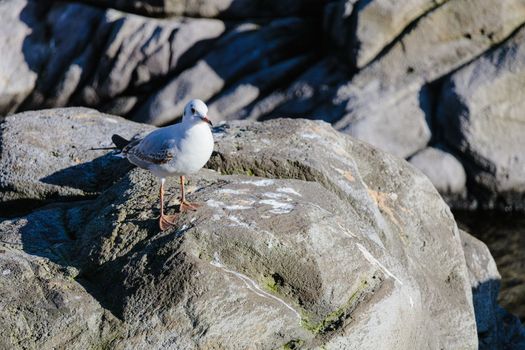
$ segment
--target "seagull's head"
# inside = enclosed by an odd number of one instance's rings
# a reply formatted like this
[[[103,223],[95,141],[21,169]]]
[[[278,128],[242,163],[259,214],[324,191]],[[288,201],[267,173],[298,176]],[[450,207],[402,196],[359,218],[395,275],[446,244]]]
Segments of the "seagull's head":
[[[192,123],[205,122],[212,126],[212,122],[207,117],[208,108],[204,102],[198,99],[194,99],[189,101],[185,107],[183,117],[183,122],[188,122]]]

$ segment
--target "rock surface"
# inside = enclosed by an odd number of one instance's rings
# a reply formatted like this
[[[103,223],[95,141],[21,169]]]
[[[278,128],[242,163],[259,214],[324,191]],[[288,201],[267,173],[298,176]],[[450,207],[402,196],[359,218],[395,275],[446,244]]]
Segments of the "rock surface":
[[[126,160],[116,161],[114,157],[107,154],[107,150],[93,149],[112,146],[110,138],[113,133],[119,133],[130,138],[153,128],[129,123],[124,125],[121,118],[103,114],[87,108],[70,108],[21,113],[7,118],[0,126],[0,141],[2,145],[0,153],[0,209],[4,212],[15,212],[23,208],[29,209],[46,202],[59,200],[63,201],[96,196],[130,168]]]
[[[335,2],[339,8],[332,10],[334,12],[338,11],[341,20],[328,22],[330,33],[334,41],[339,44],[340,48],[346,51],[349,60],[355,62],[356,66],[361,68],[372,61],[380,52],[406,29],[412,22],[441,4],[448,0],[441,0],[436,1],[428,0],[411,0],[398,3],[386,0],[367,1],[344,0]],[[349,27],[354,27],[352,32],[342,38],[341,32],[347,31]]]
[[[525,245],[525,219],[521,213],[503,213],[491,211],[481,211],[474,214],[465,210],[460,211],[455,211],[454,215],[460,227],[471,232],[475,232],[477,238],[485,242],[495,260],[502,278],[501,281],[501,291],[498,297],[498,303],[503,307],[519,317],[523,324],[525,321],[525,276],[522,272],[525,265],[525,252],[522,247]]]
[[[476,184],[478,191],[482,191],[487,198],[486,202],[489,207],[497,205],[495,202],[500,200],[505,207],[519,206],[524,209],[523,194],[525,187],[525,156],[523,152],[525,148],[525,116],[523,112],[525,105],[522,89],[525,83],[525,29],[521,29],[514,37],[503,45],[481,57],[452,75],[443,86],[442,101],[438,113],[439,121],[447,144],[459,151],[463,158],[470,178]]]
[[[38,22],[38,7],[36,3],[28,3],[24,1],[1,1],[0,6],[0,38],[0,49],[3,53],[3,58],[0,62],[0,114],[4,115],[16,111],[27,96],[32,92],[35,87],[38,76],[39,68],[42,64],[46,54],[46,46],[41,43],[43,24]],[[31,54],[27,53],[31,47]]]
[[[452,155],[438,148],[428,147],[410,158],[409,162],[424,173],[428,177],[439,192],[445,195],[466,195],[466,176],[464,168],[458,160]]]
[[[498,4],[498,12],[494,8],[494,3],[490,1],[449,1],[420,19],[409,32],[393,44],[391,48],[373,62],[355,74],[350,81],[343,84],[334,92],[337,97],[334,101],[345,107],[334,126],[372,144],[402,157],[407,157],[426,147],[431,135],[427,122],[432,114],[431,98],[425,84],[433,81],[473,59],[496,43],[502,41],[525,21],[525,4],[517,0]],[[485,26],[491,28],[490,34],[484,31]]]
[[[449,209],[428,180],[405,162],[337,132],[326,123],[282,119],[259,123],[231,123],[215,128],[216,152],[207,166],[221,171],[205,170],[189,179],[190,199],[206,204],[196,212],[180,215],[175,229],[159,233],[156,222],[158,181],[140,168],[114,175],[114,181],[96,197],[48,206],[0,223],[2,269],[15,271],[15,260],[27,267],[27,279],[17,279],[17,286],[6,280],[11,272],[0,277],[0,288],[14,294],[13,288],[28,290],[44,283],[34,271],[40,265],[47,267],[55,294],[45,294],[54,307],[33,305],[34,296],[11,297],[18,309],[0,319],[8,323],[22,315],[39,326],[46,320],[47,333],[38,338],[27,337],[22,324],[14,323],[6,344],[63,345],[73,348],[103,346],[115,348],[200,348],[212,345],[242,348],[256,344],[260,348],[292,347],[361,348],[477,348],[476,327],[468,269],[458,230]],[[106,116],[101,115],[84,130],[95,139],[108,137]],[[145,127],[113,117],[113,129],[130,136]],[[73,151],[80,146],[75,138],[58,135],[64,148]],[[107,165],[86,158],[88,175]],[[45,126],[51,110],[30,118]],[[86,113],[85,109],[57,110],[58,115],[66,113],[73,116]],[[56,118],[56,122],[68,125],[80,117]],[[78,339],[71,332],[91,327]],[[69,329],[61,328],[67,317]],[[78,131],[63,127],[75,136]]]

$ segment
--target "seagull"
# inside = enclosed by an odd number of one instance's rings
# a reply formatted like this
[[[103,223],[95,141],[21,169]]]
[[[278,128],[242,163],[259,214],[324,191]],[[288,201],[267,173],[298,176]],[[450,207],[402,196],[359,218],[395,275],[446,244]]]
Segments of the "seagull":
[[[209,159],[213,151],[214,142],[211,130],[212,123],[207,116],[208,108],[204,102],[194,98],[186,104],[181,123],[157,129],[141,139],[129,141],[116,134],[112,136],[112,140],[116,147],[121,150],[120,155],[136,166],[151,171],[160,181],[160,210],[159,227],[163,231],[168,229],[175,224],[176,215],[165,215],[164,210],[164,186],[166,178],[176,176],[180,177],[180,187],[181,191],[180,204],[180,211],[196,210],[199,205],[187,201],[185,197],[184,184],[184,177],[195,173],[203,167]]]

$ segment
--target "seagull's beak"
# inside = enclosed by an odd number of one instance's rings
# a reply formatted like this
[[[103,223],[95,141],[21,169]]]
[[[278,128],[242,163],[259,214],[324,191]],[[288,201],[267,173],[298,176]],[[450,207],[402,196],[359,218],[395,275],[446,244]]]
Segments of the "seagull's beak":
[[[209,124],[211,126],[213,126],[212,122],[209,120],[207,116],[200,118],[205,122]]]

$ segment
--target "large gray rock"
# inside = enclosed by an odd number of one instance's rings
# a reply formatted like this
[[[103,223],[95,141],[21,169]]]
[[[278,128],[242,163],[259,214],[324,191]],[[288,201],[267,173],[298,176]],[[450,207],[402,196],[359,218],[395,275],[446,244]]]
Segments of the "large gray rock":
[[[182,19],[162,20],[121,13],[111,9],[105,10],[77,4],[65,4],[52,7],[46,16],[50,24],[50,34],[53,39],[50,45],[50,58],[45,67],[46,74],[41,76],[35,89],[28,100],[23,104],[24,109],[64,106],[70,104],[89,106],[101,106],[105,109],[124,115],[130,112],[140,100],[139,98],[147,90],[165,80],[167,76],[176,74],[189,67],[211,47],[211,42],[225,32],[225,25],[222,21],[206,19]]]
[[[120,331],[118,319],[102,307],[96,299],[75,279],[78,273],[74,268],[55,263],[41,256],[44,246],[30,254],[21,250],[24,246],[21,231],[15,231],[18,237],[6,237],[6,228],[2,222],[0,252],[0,323],[0,348],[5,349],[31,349],[37,347],[44,349],[66,348],[71,349],[85,349],[98,346],[102,347],[118,336]],[[54,216],[47,216],[48,212],[40,214],[40,224],[49,224],[51,220],[55,220]],[[54,231],[49,236],[56,235],[60,232]],[[33,233],[24,231],[24,236]],[[58,235],[52,238],[58,240]]]
[[[19,254],[43,257],[78,276],[73,283],[81,283],[92,297],[91,308],[78,306],[70,329],[82,329],[81,321],[100,305],[122,321],[114,324],[113,318],[102,319],[95,329],[106,329],[105,345],[114,348],[200,348],[212,345],[230,348],[245,348],[255,344],[263,350],[283,346],[374,349],[439,348],[478,348],[468,271],[457,227],[449,210],[429,181],[405,162],[337,132],[327,124],[302,120],[275,120],[263,123],[236,123],[219,126],[216,130],[216,152],[208,166],[221,171],[223,175],[209,170],[190,178],[190,199],[206,204],[196,212],[179,216],[176,228],[160,233],[157,227],[158,180],[140,168],[132,170],[93,200],[56,205],[0,223],[0,243]],[[42,347],[48,337],[58,337],[67,348],[94,346],[89,332],[77,341],[67,331],[57,326],[60,315],[46,311],[49,335],[41,340],[29,337],[30,346]],[[99,117],[101,125],[92,119],[93,128],[83,130],[96,138],[109,137],[103,115]],[[75,139],[58,135],[64,148],[72,151],[80,146]],[[140,126],[114,118],[127,135]],[[15,327],[13,335],[4,342],[16,344],[24,335]],[[42,125],[48,116],[31,118]],[[87,174],[101,165],[91,162]],[[69,127],[62,127],[73,135],[78,133]],[[20,315],[16,310],[7,322]]]
[[[305,54],[305,55],[291,58],[254,73],[243,79],[221,92],[215,97],[210,100],[209,107],[209,114],[216,120],[229,120],[242,119],[247,117],[259,119],[261,114],[250,113],[250,116],[246,112],[252,105],[253,102],[269,93],[272,95],[271,88],[277,84],[285,83],[299,72],[301,72],[308,63],[313,61],[314,55]],[[262,104],[269,99],[265,97],[259,100],[256,104]],[[273,113],[280,113],[274,110]],[[255,107],[251,110],[257,110]]]
[[[109,25],[100,25],[100,21],[103,16],[103,10],[87,6],[75,4],[62,4],[47,10],[37,24],[46,26],[47,39],[41,43],[45,47],[48,55],[46,60],[41,66],[42,71],[39,75],[36,85],[31,93],[20,107],[20,109],[32,109],[50,107],[60,107],[66,105],[79,86],[83,84],[86,76],[92,72],[93,61],[97,56],[101,46],[100,38],[105,36],[109,30]],[[35,32],[41,32],[44,28],[34,28]],[[28,1],[28,6],[34,6],[34,2]],[[29,57],[28,52],[24,51],[25,56]]]
[[[84,104],[94,106],[105,104],[106,108],[113,105],[112,99],[116,97],[125,97],[138,91],[146,91],[160,81],[164,81],[168,76],[177,74],[193,65],[194,61],[198,59],[212,47],[212,42],[225,32],[225,24],[219,20],[201,19],[177,19],[167,21],[148,18],[138,16],[118,14],[108,11],[105,17],[114,22],[112,34],[106,44],[104,55],[88,83],[80,93],[80,101]],[[123,110],[120,114],[127,114],[128,110]]]
[[[233,113],[226,119],[238,119],[257,120],[261,121],[275,117],[291,117],[317,119],[333,122],[330,117],[335,114],[332,108],[337,108],[331,105],[330,106],[331,113],[312,113],[317,107],[326,103],[326,100],[331,98],[334,87],[341,85],[344,80],[348,77],[348,74],[334,58],[325,58],[313,65],[301,74],[286,88],[273,91],[250,104],[244,106]]]
[[[130,168],[126,161],[115,159],[115,157],[107,154],[107,150],[92,149],[112,146],[110,138],[113,133],[121,133],[127,137],[135,136],[142,131],[151,130],[151,126],[143,126],[131,123],[123,124],[123,118],[103,114],[87,108],[69,108],[20,113],[9,117],[0,125],[1,138],[0,161],[0,207],[3,212],[12,212],[25,208],[26,210],[51,200],[68,200],[95,196],[121,176]]]
[[[525,105],[522,92],[525,81],[525,30],[522,29],[509,41],[453,74],[444,84],[438,112],[438,117],[446,143],[461,153],[469,176],[489,198],[484,204],[489,206],[498,205],[495,201],[502,200],[504,206],[524,208],[523,197],[525,190],[525,156],[523,152],[525,148],[525,116],[523,112]]]

